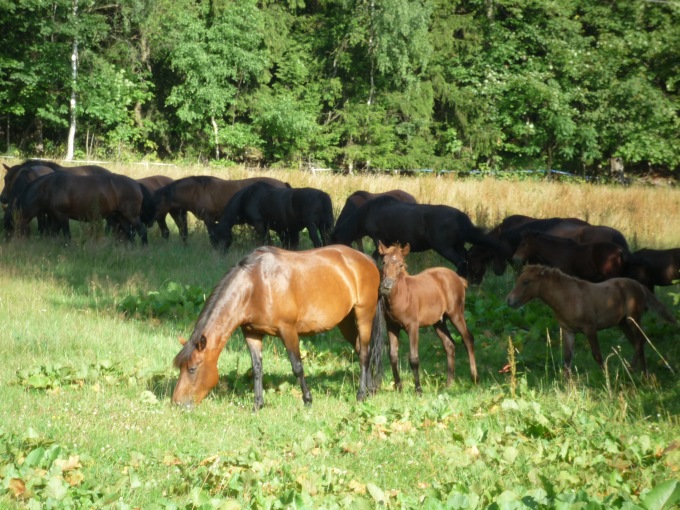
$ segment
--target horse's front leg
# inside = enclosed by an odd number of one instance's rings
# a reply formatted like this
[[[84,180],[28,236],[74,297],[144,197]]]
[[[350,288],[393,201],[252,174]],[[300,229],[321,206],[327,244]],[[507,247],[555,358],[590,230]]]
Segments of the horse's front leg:
[[[263,383],[262,360],[262,336],[249,334],[246,337],[246,342],[250,352],[253,371],[254,395],[254,410],[258,410],[262,408],[264,404],[263,397]]]
[[[294,375],[296,376],[300,385],[303,396],[303,401],[305,405],[312,405],[312,397],[306,383],[299,346],[299,337],[297,331],[291,329],[280,334],[289,357]]]
[[[409,358],[409,364],[413,373],[414,378],[415,390],[417,395],[422,395],[422,389],[419,377],[419,354],[418,350],[419,338],[419,329],[418,324],[413,324],[408,326],[407,330],[409,338],[410,349]]]
[[[636,369],[639,367],[643,374],[647,374],[647,365],[644,350],[645,340],[642,334],[637,328],[637,326],[633,325],[626,318],[619,326],[634,349],[634,354],[631,363],[632,367]],[[635,322],[639,323],[639,319]]]
[[[319,231],[314,223],[311,222],[305,225],[309,235],[314,247],[317,248],[323,246],[323,243],[319,235]]]
[[[604,367],[602,354],[601,353],[599,344],[597,331],[595,327],[592,327],[583,329],[586,336],[590,346],[592,355],[595,360],[600,367],[600,369]]]

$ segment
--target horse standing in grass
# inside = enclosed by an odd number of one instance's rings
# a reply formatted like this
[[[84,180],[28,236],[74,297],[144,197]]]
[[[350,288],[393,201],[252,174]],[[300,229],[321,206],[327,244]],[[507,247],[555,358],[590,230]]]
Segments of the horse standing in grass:
[[[528,263],[541,264],[557,268],[566,274],[592,282],[596,282],[622,276],[629,257],[628,252],[618,244],[606,241],[585,243],[581,243],[570,239],[532,231],[527,231],[522,234],[522,239],[513,256],[513,262],[520,265]]]
[[[645,310],[651,309],[669,323],[677,324],[675,317],[649,290],[637,281],[627,278],[614,278],[598,283],[592,283],[569,276],[557,269],[536,265],[529,265],[524,268],[514,287],[505,300],[510,307],[517,308],[536,298],[542,301],[552,309],[564,334],[563,347],[563,361],[566,372],[571,373],[575,335],[580,332],[588,339],[593,357],[602,368],[603,360],[598,341],[597,332],[617,325],[623,332],[634,348],[632,367],[639,366],[644,373],[648,369],[644,352],[645,337],[629,319],[633,319],[638,325]]]
[[[360,207],[369,201],[384,196],[389,196],[402,202],[414,204],[418,202],[414,196],[402,190],[397,189],[379,193],[371,193],[367,191],[359,190],[351,194],[347,199],[337,219],[336,224],[340,224],[346,220],[350,215]],[[364,252],[363,237],[359,237],[354,241],[360,251]]]
[[[418,348],[420,327],[433,326],[442,343],[447,355],[447,386],[452,383],[455,373],[455,344],[446,324],[447,319],[455,326],[462,338],[468,354],[472,381],[477,382],[478,378],[474,350],[474,339],[467,327],[464,316],[466,281],[453,271],[445,267],[430,268],[416,275],[409,275],[406,270],[406,264],[404,259],[409,252],[409,246],[394,245],[388,248],[379,242],[378,248],[384,263],[380,293],[386,300],[385,313],[390,345],[390,360],[396,389],[402,388],[398,367],[399,332],[403,329],[408,333],[410,348],[409,363],[414,375],[415,389],[418,394],[422,393],[419,376],[419,359]]]
[[[680,280],[680,248],[672,248],[670,249],[642,249],[633,253],[627,266],[625,276],[635,279],[652,290],[657,286],[668,286]]]
[[[448,260],[455,264],[461,277],[467,275],[467,252],[464,244],[482,245],[494,250],[502,256],[509,257],[504,246],[496,240],[486,235],[482,229],[475,226],[464,212],[449,206],[405,203],[387,195],[369,201],[348,216],[342,224],[337,224],[331,237],[332,241],[349,246],[356,239],[363,236],[371,237],[376,247],[373,257],[378,258],[378,242],[388,245],[399,244],[409,244],[411,251],[418,252],[432,249]]]
[[[362,400],[373,387],[369,372],[372,346],[383,333],[382,311],[378,298],[380,275],[375,263],[367,256],[345,246],[329,246],[302,252],[292,252],[273,247],[259,248],[243,259],[220,281],[205,304],[189,340],[175,358],[174,364],[181,371],[172,398],[174,403],[190,406],[201,401],[218,382],[217,361],[230,336],[240,326],[251,354],[256,409],[263,407],[262,362],[262,340],[267,335],[280,337],[287,351],[294,373],[300,383],[304,404],[311,404],[312,397],[305,380],[299,347],[299,337],[318,334],[338,326],[343,336],[358,353],[361,369],[360,384],[356,399]],[[380,349],[375,349],[379,360]]]
[[[314,188],[277,188],[266,182],[257,182],[246,187],[235,194],[225,208],[218,223],[211,234],[216,244],[224,250],[228,249],[232,242],[232,230],[235,225],[244,223],[253,226],[259,235],[263,244],[269,240],[269,230],[274,230],[279,237],[284,248],[296,250],[299,244],[300,231],[306,228],[313,244],[317,248],[327,244],[333,224],[333,213],[331,197],[326,193]]]
[[[212,232],[224,209],[232,197],[240,190],[256,182],[266,182],[276,187],[285,188],[290,188],[290,185],[277,179],[262,177],[256,177],[237,180],[227,180],[210,176],[189,176],[175,181],[157,190],[154,194],[154,199],[156,207],[156,220],[161,230],[163,238],[167,239],[169,235],[166,219],[167,214],[173,209],[192,212],[199,220],[204,222],[213,243]],[[182,240],[186,241],[188,237],[188,226],[186,220],[186,214],[178,218],[181,222],[177,225]]]
[[[128,177],[114,173],[80,176],[62,172],[53,172],[42,176],[29,184],[21,195],[17,197],[16,206],[20,217],[18,230],[23,233],[28,232],[28,223],[35,217],[42,214],[54,219],[66,239],[70,241],[70,231],[69,220],[90,221],[106,218],[114,221],[120,226],[131,242],[135,230],[140,236],[143,244],[147,244],[146,222],[153,217],[154,209],[150,194],[136,181]]]

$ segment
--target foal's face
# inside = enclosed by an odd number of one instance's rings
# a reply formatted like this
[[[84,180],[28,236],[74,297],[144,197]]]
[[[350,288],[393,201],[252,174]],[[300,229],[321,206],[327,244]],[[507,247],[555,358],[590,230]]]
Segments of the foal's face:
[[[174,403],[190,407],[200,402],[218,382],[217,360],[219,353],[216,353],[212,350],[205,349],[205,343],[200,343],[193,351],[188,359],[179,367],[180,373],[178,381],[173,393],[172,400]]]
[[[513,308],[518,308],[535,298],[538,294],[543,268],[535,266],[528,267],[524,270],[516,281],[515,285],[506,298],[506,303]]]
[[[383,264],[382,279],[380,287],[380,293],[386,296],[390,294],[395,282],[399,275],[406,272],[406,266],[404,258],[410,249],[408,244],[403,248],[398,245],[394,245],[388,248],[379,242],[378,249],[383,258]]]

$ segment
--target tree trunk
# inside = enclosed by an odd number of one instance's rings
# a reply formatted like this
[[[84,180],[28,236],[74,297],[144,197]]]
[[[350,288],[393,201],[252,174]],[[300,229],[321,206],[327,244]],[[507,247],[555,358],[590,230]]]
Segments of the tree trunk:
[[[78,43],[77,36],[75,36],[73,42],[73,48],[71,57],[72,65],[72,88],[69,109],[70,107],[70,115],[69,130],[67,144],[67,152],[65,158],[66,161],[72,161],[74,154],[74,145],[76,130],[76,89],[77,79],[78,57]],[[73,9],[74,23],[77,23],[78,0],[73,0]]]
[[[219,128],[214,116],[211,117],[211,121],[213,128],[214,135],[215,151],[215,156],[216,160],[220,160],[219,139]]]

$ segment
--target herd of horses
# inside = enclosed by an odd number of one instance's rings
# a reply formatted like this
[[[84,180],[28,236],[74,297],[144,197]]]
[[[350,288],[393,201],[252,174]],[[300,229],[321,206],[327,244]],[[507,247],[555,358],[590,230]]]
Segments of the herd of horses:
[[[264,177],[230,180],[207,176],[191,176],[175,180],[161,175],[135,180],[97,166],[65,167],[49,162],[30,160],[13,167],[6,166],[5,183],[0,199],[5,210],[4,223],[6,237],[27,233],[32,219],[37,218],[41,234],[70,236],[69,220],[92,221],[105,219],[109,228],[131,242],[137,234],[145,245],[148,228],[157,222],[163,237],[168,238],[167,214],[175,220],[182,241],[188,240],[188,211],[204,223],[213,248],[226,251],[232,244],[235,225],[247,224],[254,228],[262,245],[271,244],[270,230],[276,233],[284,249],[262,246],[240,261],[217,285],[200,315],[191,337],[174,360],[181,373],[172,400],[188,406],[198,402],[217,384],[217,360],[230,335],[240,326],[252,358],[256,409],[262,406],[262,339],[267,335],[282,338],[306,404],[312,399],[304,377],[298,339],[337,327],[358,354],[361,370],[358,400],[376,389],[381,373],[382,337],[389,339],[389,356],[396,388],[402,388],[398,368],[398,334],[405,329],[409,338],[409,364],[413,372],[416,392],[420,393],[418,339],[420,327],[433,326],[447,354],[447,385],[454,379],[455,346],[447,322],[459,331],[468,354],[472,380],[478,380],[473,337],[464,320],[466,286],[481,283],[488,269],[501,276],[509,266],[524,267],[506,301],[513,308],[538,298],[551,308],[564,333],[563,358],[566,373],[571,370],[575,333],[585,333],[597,364],[603,364],[596,333],[600,330],[618,325],[635,349],[632,364],[645,372],[644,336],[637,326],[643,313],[650,308],[668,322],[676,323],[675,317],[653,294],[654,287],[670,285],[680,277],[680,248],[664,250],[644,249],[632,252],[623,234],[612,227],[592,225],[575,217],[541,219],[519,215],[509,216],[488,232],[474,224],[464,212],[446,205],[419,204],[413,196],[399,189],[375,194],[360,190],[350,195],[335,222],[330,195],[316,188],[294,188],[282,181]],[[433,250],[456,266],[456,271],[440,267],[409,276],[404,259],[409,252]],[[306,229],[315,249],[299,252],[300,232]],[[372,258],[363,253],[363,237],[370,237],[375,247]],[[382,259],[382,273],[378,270],[377,261]]]

